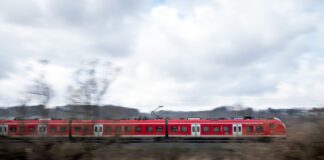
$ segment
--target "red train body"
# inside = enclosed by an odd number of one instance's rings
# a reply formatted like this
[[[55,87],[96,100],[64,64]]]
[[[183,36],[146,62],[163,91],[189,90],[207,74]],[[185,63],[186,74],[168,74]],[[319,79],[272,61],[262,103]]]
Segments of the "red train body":
[[[263,138],[286,137],[287,133],[284,123],[280,120],[276,118],[271,119],[236,119],[214,120],[205,120],[195,119],[181,120],[177,119],[141,120],[0,120],[0,135],[11,138],[16,137],[24,138],[41,137],[82,138],[107,138],[111,137],[130,138],[193,138],[197,139],[210,138]]]

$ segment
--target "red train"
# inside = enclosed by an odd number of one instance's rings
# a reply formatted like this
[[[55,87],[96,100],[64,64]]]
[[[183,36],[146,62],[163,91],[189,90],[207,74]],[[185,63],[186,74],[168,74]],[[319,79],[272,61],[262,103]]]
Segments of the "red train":
[[[65,138],[98,138],[107,139],[117,137],[127,139],[137,138],[136,139],[152,138],[161,140],[166,138],[170,139],[174,138],[191,139],[219,139],[223,138],[232,139],[243,138],[247,139],[254,138],[263,138],[286,137],[287,131],[283,122],[277,118],[265,119],[232,119],[206,120],[194,118],[187,119],[166,119],[144,120],[0,120],[0,134],[2,137],[15,138],[40,137]]]

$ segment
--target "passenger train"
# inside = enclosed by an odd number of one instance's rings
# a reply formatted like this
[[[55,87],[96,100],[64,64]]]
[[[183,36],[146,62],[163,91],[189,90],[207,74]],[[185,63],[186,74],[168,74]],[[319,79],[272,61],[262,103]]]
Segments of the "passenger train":
[[[209,119],[189,118],[187,119],[145,119],[123,120],[0,120],[0,134],[2,138],[51,138],[70,139],[74,138],[103,139],[112,139],[117,137],[121,139],[152,139],[161,141],[167,139],[239,139],[274,138],[285,138],[287,135],[287,130],[283,122],[279,118],[261,119],[242,118],[240,119]]]

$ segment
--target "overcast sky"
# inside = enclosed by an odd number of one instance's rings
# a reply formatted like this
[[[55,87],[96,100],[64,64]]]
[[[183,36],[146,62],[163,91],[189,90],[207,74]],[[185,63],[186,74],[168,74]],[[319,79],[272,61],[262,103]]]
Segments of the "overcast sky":
[[[93,59],[108,60],[122,69],[105,96],[103,103],[134,107],[143,111],[149,111],[159,105],[164,105],[167,110],[196,110],[211,109],[217,106],[239,104],[256,108],[317,107],[324,105],[324,0],[239,0],[235,1],[223,0],[96,0],[0,0],[0,106],[17,105],[28,80],[25,71],[26,66],[37,67],[37,60],[46,59],[50,61],[46,68],[47,80],[53,87],[56,96],[51,100],[50,106],[67,104],[66,87],[72,83],[71,75],[84,60]]]

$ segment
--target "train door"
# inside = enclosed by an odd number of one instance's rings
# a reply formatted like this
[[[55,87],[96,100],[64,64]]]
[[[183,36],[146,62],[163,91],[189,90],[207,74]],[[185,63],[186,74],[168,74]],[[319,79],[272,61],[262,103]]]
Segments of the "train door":
[[[233,132],[233,136],[238,137],[242,136],[242,124],[233,124],[233,130],[232,128]]]
[[[0,125],[0,135],[4,136],[8,135],[8,126],[6,125]]]
[[[194,137],[200,137],[201,133],[201,131],[200,124],[191,124],[191,136]]]
[[[101,124],[95,124],[94,127],[94,136],[97,137],[101,137],[103,134],[103,125]]]
[[[47,125],[45,124],[39,124],[38,127],[38,134],[41,135],[46,135],[47,133]]]

